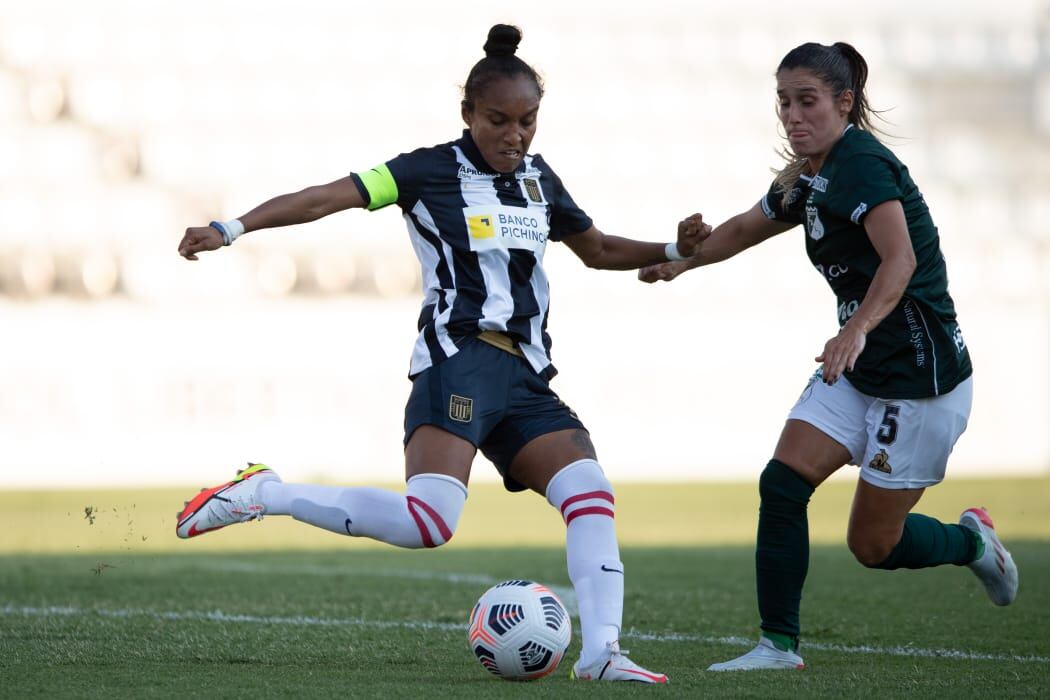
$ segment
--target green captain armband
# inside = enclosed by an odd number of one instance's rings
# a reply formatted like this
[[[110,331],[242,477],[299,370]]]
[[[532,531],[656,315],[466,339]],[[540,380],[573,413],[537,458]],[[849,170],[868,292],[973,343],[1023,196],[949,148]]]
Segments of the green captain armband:
[[[370,170],[357,174],[369,197],[368,210],[375,210],[396,202],[398,198],[398,190],[396,182],[386,164],[382,164]]]

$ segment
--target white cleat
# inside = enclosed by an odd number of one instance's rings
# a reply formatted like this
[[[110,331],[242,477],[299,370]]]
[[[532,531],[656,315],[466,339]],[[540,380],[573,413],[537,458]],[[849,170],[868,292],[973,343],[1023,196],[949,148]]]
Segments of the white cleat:
[[[262,464],[249,464],[248,468],[239,472],[234,480],[209,489],[204,489],[192,499],[178,515],[177,524],[177,535],[181,538],[189,538],[220,529],[228,525],[262,518],[265,508],[257,499],[258,488],[264,482],[281,480],[270,468]]]
[[[713,664],[708,667],[707,671],[738,671],[761,670],[800,670],[806,668],[803,660],[797,653],[779,650],[767,637],[761,636],[758,645],[745,654],[729,661]]]
[[[982,556],[968,565],[985,586],[988,595],[994,604],[1001,606],[1009,605],[1016,598],[1019,581],[1018,570],[1010,554],[1001,543],[995,531],[993,522],[984,508],[969,508],[960,515],[959,524],[978,533],[984,540],[984,552]]]
[[[620,650],[618,641],[607,643],[606,649],[596,662],[583,668],[578,660],[574,665],[570,674],[570,678],[578,680],[631,681],[654,684],[664,684],[668,683],[667,675],[650,672],[626,658],[627,650]]]

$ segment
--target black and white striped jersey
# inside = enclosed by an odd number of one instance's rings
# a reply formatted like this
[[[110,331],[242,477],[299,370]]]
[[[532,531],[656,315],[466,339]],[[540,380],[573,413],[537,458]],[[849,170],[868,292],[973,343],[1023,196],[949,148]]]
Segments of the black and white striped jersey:
[[[549,379],[555,372],[550,360],[550,339],[546,331],[549,303],[549,285],[542,264],[546,243],[588,230],[593,222],[575,203],[555,173],[540,155],[527,155],[514,173],[499,174],[488,166],[466,130],[460,140],[403,154],[369,171],[351,175],[372,210],[396,203],[401,209],[422,270],[424,297],[418,324],[420,333],[411,358],[410,377],[456,354],[458,347],[484,330],[504,332],[514,340],[533,369]]]

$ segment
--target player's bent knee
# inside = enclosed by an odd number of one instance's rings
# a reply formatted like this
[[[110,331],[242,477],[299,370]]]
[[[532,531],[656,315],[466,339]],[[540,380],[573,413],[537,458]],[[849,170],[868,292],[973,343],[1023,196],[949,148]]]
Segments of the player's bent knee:
[[[759,481],[759,492],[763,503],[784,500],[801,505],[807,504],[813,489],[800,474],[784,463],[776,459],[771,459],[761,474]]]
[[[440,474],[426,473],[411,477],[407,482],[405,496],[409,513],[419,532],[419,548],[431,548],[438,547],[449,542],[454,534],[467,496],[467,487],[456,478]]]
[[[889,543],[851,533],[847,537],[847,544],[851,552],[859,563],[868,568],[878,568],[885,561],[893,550],[895,543]]]
[[[590,459],[582,459],[568,465],[556,473],[547,485],[546,496],[549,503],[560,511],[567,526],[579,517],[593,515],[614,518],[615,502],[612,486],[597,461]]]

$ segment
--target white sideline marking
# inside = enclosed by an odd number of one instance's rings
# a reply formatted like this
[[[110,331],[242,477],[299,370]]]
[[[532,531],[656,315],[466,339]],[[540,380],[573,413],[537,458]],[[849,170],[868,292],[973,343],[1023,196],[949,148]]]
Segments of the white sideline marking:
[[[997,661],[1011,661],[1021,663],[1050,663],[1050,657],[1031,655],[1020,655],[973,652],[952,649],[924,648],[900,645],[887,647],[845,645],[832,643],[808,642],[801,644],[803,651],[810,649],[848,654],[869,654],[921,658],[948,658],[964,660]],[[622,634],[626,638],[648,641],[667,642],[692,642],[747,647],[753,647],[756,643],[756,639],[733,636],[718,637],[672,633],[657,634],[627,628]]]
[[[305,564],[301,565],[262,565],[249,562],[226,562],[222,563],[204,562],[194,562],[191,566],[208,570],[241,573],[254,573],[327,576],[353,576],[407,578],[421,580],[434,580],[455,583],[463,583],[483,585],[492,585],[500,581],[490,575],[418,570],[359,568],[347,565],[329,566]]]
[[[142,616],[165,620],[209,621],[275,625],[336,627],[370,627],[384,629],[434,630],[448,632],[466,632],[467,624],[420,621],[390,621],[355,618],[332,619],[307,616],[262,616],[225,613],[221,611],[159,611],[144,609],[87,609],[65,606],[34,607],[7,605],[0,609],[0,614],[7,616],[42,617],[48,616],[125,618]],[[965,660],[1050,664],[1050,657],[970,652],[952,649],[929,649],[907,646],[878,647],[870,646],[855,646],[821,643],[806,643],[803,648],[847,654],[881,655],[920,658],[947,658]],[[623,637],[634,640],[664,642],[688,642],[743,647],[755,645],[754,639],[732,636],[709,636],[669,633],[658,634],[629,629],[624,631]]]
[[[193,566],[207,570],[241,573],[252,573],[329,576],[364,576],[402,578],[491,586],[503,580],[488,575],[451,572],[441,572],[421,570],[386,569],[364,569],[347,565],[338,565],[330,566],[306,564],[302,565],[278,565],[258,564],[251,562],[228,562],[197,561],[184,564],[180,567]],[[546,584],[561,600],[571,615],[578,616],[578,606],[574,590],[570,587]]]
[[[0,613],[7,615],[19,615],[35,617],[62,616],[73,617],[94,615],[109,618],[125,618],[142,616],[166,620],[207,621],[299,626],[370,627],[385,629],[393,628],[466,632],[467,624],[418,621],[387,621],[358,618],[331,619],[308,616],[262,616],[225,613],[221,611],[157,611],[145,609],[85,609],[66,606],[32,607],[20,607],[8,605],[0,609]]]

